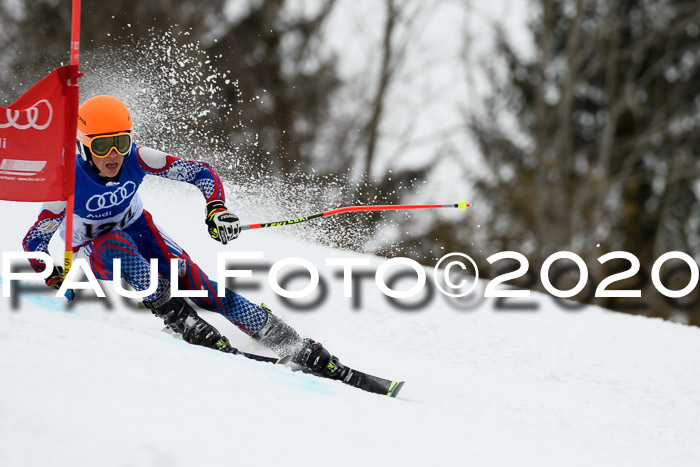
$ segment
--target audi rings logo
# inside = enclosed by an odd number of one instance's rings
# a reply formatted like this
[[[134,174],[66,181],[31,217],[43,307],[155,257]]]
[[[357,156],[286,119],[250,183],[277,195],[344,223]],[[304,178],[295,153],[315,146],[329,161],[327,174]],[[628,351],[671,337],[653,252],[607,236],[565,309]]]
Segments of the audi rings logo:
[[[17,110],[6,108],[6,123],[0,123],[0,129],[13,128],[20,130],[32,129],[39,130],[44,130],[49,126],[52,120],[53,110],[49,101],[45,99],[41,99],[29,108],[21,110]],[[24,113],[25,118],[21,118]]]
[[[99,210],[111,208],[117,206],[135,194],[136,190],[136,183],[129,181],[114,191],[92,196],[87,203],[87,207],[88,211],[94,212]]]

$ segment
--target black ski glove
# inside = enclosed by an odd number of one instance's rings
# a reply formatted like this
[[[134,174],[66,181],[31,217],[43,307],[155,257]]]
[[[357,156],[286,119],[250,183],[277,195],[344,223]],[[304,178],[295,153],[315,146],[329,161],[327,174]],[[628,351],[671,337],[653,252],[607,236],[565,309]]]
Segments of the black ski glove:
[[[53,270],[51,274],[45,281],[48,286],[55,289],[59,290],[64,280],[64,270],[62,266],[54,266]],[[75,297],[75,292],[71,289],[67,289],[64,295],[68,301],[72,301]]]
[[[206,209],[206,222],[210,236],[223,244],[227,244],[228,241],[236,239],[240,232],[240,225],[239,218],[234,214],[228,211],[226,207],[222,201],[216,200],[207,204]]]
[[[63,275],[64,273],[63,267],[59,266],[54,266],[53,270],[50,276],[44,280],[49,287],[56,289],[60,289],[64,279]]]

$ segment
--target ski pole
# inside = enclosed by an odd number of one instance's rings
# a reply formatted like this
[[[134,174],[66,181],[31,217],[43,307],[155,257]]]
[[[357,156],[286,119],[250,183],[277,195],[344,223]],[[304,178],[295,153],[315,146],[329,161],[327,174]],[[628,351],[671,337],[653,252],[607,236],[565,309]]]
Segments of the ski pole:
[[[464,211],[466,208],[472,206],[464,201],[454,204],[439,205],[437,204],[431,205],[381,205],[353,206],[334,209],[319,213],[288,220],[273,222],[242,225],[240,230],[249,230],[272,227],[294,224],[307,221],[318,218],[331,216],[337,214],[350,212],[373,211],[403,210],[424,209],[457,208]]]

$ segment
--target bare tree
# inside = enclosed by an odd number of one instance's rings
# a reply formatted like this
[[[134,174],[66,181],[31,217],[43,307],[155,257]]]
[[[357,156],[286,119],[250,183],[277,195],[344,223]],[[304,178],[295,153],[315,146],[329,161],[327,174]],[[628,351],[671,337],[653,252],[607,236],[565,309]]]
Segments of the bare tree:
[[[533,60],[522,60],[500,31],[498,49],[507,70],[504,77],[494,67],[488,72],[495,86],[486,102],[489,109],[485,115],[469,115],[469,122],[492,171],[491,176],[477,180],[479,189],[498,211],[491,237],[499,248],[519,250],[529,243],[531,264],[536,268],[553,250],[574,250],[590,265],[597,264],[597,257],[608,250],[628,250],[639,257],[648,278],[655,258],[664,250],[677,249],[697,255],[697,228],[700,211],[693,185],[699,165],[696,158],[700,145],[695,128],[698,95],[694,83],[700,73],[697,57],[699,15],[695,2],[685,0],[645,2],[633,0],[602,2],[590,0],[541,0],[533,2],[539,12],[532,25],[537,53]],[[669,318],[676,313],[647,283],[642,285],[649,313]],[[518,117],[517,133],[499,129],[504,111]],[[597,270],[599,277],[610,269]]]

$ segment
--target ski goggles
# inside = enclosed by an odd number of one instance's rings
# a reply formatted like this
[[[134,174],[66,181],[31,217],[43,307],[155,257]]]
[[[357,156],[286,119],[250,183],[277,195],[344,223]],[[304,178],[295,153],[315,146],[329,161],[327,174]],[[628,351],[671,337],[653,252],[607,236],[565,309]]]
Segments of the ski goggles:
[[[122,132],[112,134],[91,136],[85,135],[85,139],[84,144],[89,147],[93,155],[101,158],[105,157],[114,149],[121,155],[126,155],[131,151],[132,141],[132,131]]]

